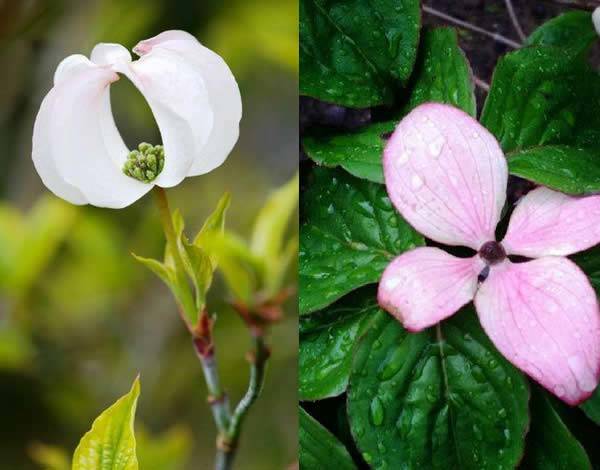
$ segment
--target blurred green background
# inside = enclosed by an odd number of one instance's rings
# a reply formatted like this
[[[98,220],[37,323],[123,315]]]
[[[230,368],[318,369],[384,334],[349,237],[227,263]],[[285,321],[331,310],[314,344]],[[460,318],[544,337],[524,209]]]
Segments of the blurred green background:
[[[191,231],[197,230],[222,193],[229,189],[233,198],[227,226],[244,236],[250,232],[253,217],[270,191],[294,175],[298,145],[297,115],[297,0],[144,0],[0,0],[0,58],[3,68],[0,91],[0,383],[0,469],[60,469],[64,450],[70,456],[79,439],[102,410],[128,390],[135,375],[141,373],[142,391],[137,422],[141,470],[210,469],[215,436],[200,368],[168,290],[150,272],[134,262],[129,252],[160,258],[164,241],[151,195],[120,211],[72,206],[51,196],[38,178],[30,159],[32,126],[39,104],[51,86],[55,67],[62,58],[73,53],[88,54],[97,42],[117,42],[129,47],[166,29],[185,29],[225,58],[239,81],[244,107],[240,140],[225,165],[207,175],[189,179],[169,192],[172,207],[180,207]],[[296,459],[296,299],[290,299],[284,321],[273,329],[271,339],[273,354],[263,396],[251,412],[245,428],[236,468],[247,470],[284,469]],[[219,315],[216,332],[221,374],[233,400],[239,399],[247,384],[247,364],[243,357],[250,344],[244,326],[223,302],[224,288],[218,279],[209,304]],[[159,142],[158,132],[149,109],[134,87],[123,78],[112,86],[113,109],[119,129],[130,147],[142,141]]]

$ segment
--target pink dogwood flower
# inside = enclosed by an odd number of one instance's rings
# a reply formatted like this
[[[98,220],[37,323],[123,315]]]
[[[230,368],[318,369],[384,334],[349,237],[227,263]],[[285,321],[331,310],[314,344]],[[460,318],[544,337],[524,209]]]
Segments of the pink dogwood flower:
[[[600,377],[600,313],[596,295],[586,275],[566,256],[590,248],[600,242],[600,196],[573,197],[542,187],[536,188],[520,199],[513,213],[504,239],[496,242],[495,232],[505,203],[508,173],[506,160],[496,139],[474,119],[462,111],[447,105],[429,103],[417,107],[399,123],[384,151],[383,162],[386,187],[393,204],[410,224],[427,238],[446,245],[469,247],[478,253],[469,258],[458,258],[436,247],[420,247],[400,255],[388,265],[379,284],[378,299],[380,305],[394,316],[412,333],[439,323],[473,300],[482,327],[500,352],[513,364],[568,404],[575,405],[589,397],[598,384]],[[507,255],[532,258],[523,262],[512,262]]]

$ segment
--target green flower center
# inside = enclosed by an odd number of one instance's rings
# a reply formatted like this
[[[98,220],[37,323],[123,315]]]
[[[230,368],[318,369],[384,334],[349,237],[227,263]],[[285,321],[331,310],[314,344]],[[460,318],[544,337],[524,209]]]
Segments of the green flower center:
[[[163,145],[158,145],[154,146],[148,143],[140,143],[137,150],[133,150],[128,154],[127,159],[123,167],[124,174],[145,183],[150,183],[160,174],[164,167],[165,155]]]

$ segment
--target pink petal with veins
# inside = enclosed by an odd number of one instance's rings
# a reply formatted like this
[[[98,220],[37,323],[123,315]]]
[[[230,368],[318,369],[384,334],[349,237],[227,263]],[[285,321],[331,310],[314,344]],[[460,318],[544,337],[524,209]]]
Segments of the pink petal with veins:
[[[385,148],[383,160],[384,174],[388,193],[395,206],[407,221],[427,237],[445,244],[468,246],[477,250],[484,242],[495,239],[494,233],[505,199],[507,176],[507,167],[505,158],[495,138],[473,118],[459,109],[447,105],[429,103],[417,107],[400,122]]]
[[[477,277],[485,265],[478,256],[471,258],[457,258],[437,248],[423,247],[407,252],[394,259],[385,270],[378,289],[378,301],[381,307],[393,315],[410,331],[416,332],[435,324],[453,314],[466,304],[472,300],[477,288]]]
[[[508,253],[530,257],[553,256],[566,256],[589,248],[600,243],[600,196],[576,197],[563,194],[544,187],[540,187],[530,192],[520,200],[511,218],[506,236],[502,243]]]
[[[562,257],[546,257],[523,263],[513,264],[508,260],[492,268],[489,276],[480,287],[475,297],[475,304],[483,328],[499,350],[507,359],[565,402],[575,406],[590,396],[598,384],[600,377],[600,317],[596,295],[584,273],[572,261]]]

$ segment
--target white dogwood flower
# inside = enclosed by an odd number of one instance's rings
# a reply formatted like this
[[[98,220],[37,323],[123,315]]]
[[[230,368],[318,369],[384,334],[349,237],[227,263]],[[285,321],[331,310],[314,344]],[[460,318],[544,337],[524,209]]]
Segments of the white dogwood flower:
[[[134,61],[126,48],[118,44],[101,43],[94,48],[89,59],[81,54],[70,55],[59,64],[54,76],[54,86],[43,100],[34,125],[32,157],[35,167],[44,183],[54,194],[74,204],[90,204],[101,207],[120,208],[130,205],[155,186],[174,187],[185,178],[210,172],[224,162],[238,138],[242,107],[238,86],[229,68],[220,56],[202,45],[189,33],[172,30],[140,42],[133,50],[140,58]],[[162,146],[143,144],[131,151],[126,146],[115,124],[111,109],[110,84],[119,79],[119,73],[130,79],[147,101],[157,123],[162,139]]]

